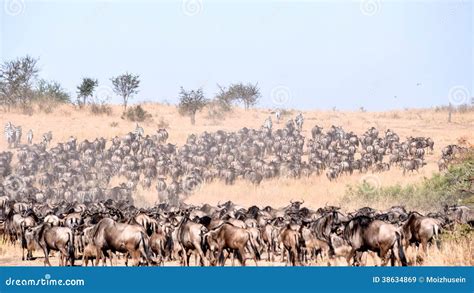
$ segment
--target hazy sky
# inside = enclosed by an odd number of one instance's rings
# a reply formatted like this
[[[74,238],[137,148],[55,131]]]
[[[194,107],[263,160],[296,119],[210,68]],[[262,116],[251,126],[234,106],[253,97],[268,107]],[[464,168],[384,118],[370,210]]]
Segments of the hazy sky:
[[[206,0],[162,1],[56,1],[0,0],[0,58],[4,61],[28,54],[40,58],[41,77],[58,81],[76,98],[76,88],[82,77],[89,76],[99,79],[101,93],[107,93],[111,77],[127,71],[140,74],[142,83],[135,101],[162,101],[176,102],[180,86],[191,89],[202,86],[207,96],[211,97],[216,93],[217,83],[224,85],[234,82],[258,82],[263,95],[259,107],[286,107],[306,109],[321,108],[358,109],[361,105],[370,110],[441,105],[449,103],[450,91],[455,103],[468,101],[473,94],[474,77],[473,0],[455,1],[300,1],[212,1]],[[113,97],[111,102],[119,102],[118,97]]]

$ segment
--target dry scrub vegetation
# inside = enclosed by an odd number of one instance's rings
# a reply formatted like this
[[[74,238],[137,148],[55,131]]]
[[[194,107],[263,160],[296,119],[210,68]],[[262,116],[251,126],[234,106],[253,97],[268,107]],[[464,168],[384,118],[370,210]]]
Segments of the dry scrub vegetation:
[[[309,138],[311,128],[316,124],[327,128],[334,124],[359,134],[374,126],[383,131],[388,128],[397,132],[403,140],[408,136],[428,136],[433,138],[435,142],[434,153],[426,156],[428,164],[417,173],[403,176],[402,171],[397,168],[376,175],[381,187],[398,185],[403,186],[428,178],[439,171],[436,163],[440,156],[440,149],[449,144],[457,143],[461,140],[468,144],[474,142],[474,111],[454,113],[451,124],[447,122],[448,110],[438,109],[414,109],[382,112],[338,111],[303,111],[305,121],[302,134]],[[255,187],[244,182],[237,182],[232,186],[226,186],[221,182],[214,182],[203,186],[186,200],[191,204],[209,203],[214,205],[220,201],[230,200],[243,206],[260,205],[284,206],[292,199],[304,199],[307,207],[316,208],[326,204],[340,205],[348,186],[359,184],[369,174],[360,174],[356,172],[351,176],[342,176],[334,182],[329,182],[324,175],[298,179],[275,179],[262,182],[260,186]],[[91,139],[102,136],[109,139],[115,136],[120,136],[134,129],[137,122],[130,121],[122,118],[122,106],[111,106],[107,114],[96,115],[87,109],[79,109],[70,105],[58,104],[49,114],[36,109],[32,115],[26,115],[19,110],[13,110],[9,112],[0,112],[0,122],[3,126],[8,120],[23,127],[25,134],[28,129],[32,129],[35,135],[34,142],[39,142],[41,134],[51,130],[53,134],[52,146],[58,142],[67,140],[70,136],[76,136],[78,140]],[[216,120],[208,118],[205,110],[196,115],[196,125],[191,125],[188,117],[180,116],[175,106],[148,103],[140,105],[151,116],[143,122],[139,122],[147,134],[154,133],[159,127],[168,126],[169,137],[168,142],[180,145],[184,143],[188,135],[192,133],[198,134],[204,131],[215,131],[221,129],[231,131],[235,131],[245,126],[258,128],[269,115],[273,115],[270,109],[246,109],[236,108],[226,115],[225,119]],[[138,195],[140,205],[153,204],[157,199],[155,190],[139,190]],[[299,112],[295,111],[284,111],[283,121],[293,118]],[[343,208],[349,210],[359,207],[359,203],[343,202]],[[377,207],[385,208],[392,204],[403,204],[403,202],[388,202]],[[0,142],[0,150],[8,149],[6,142],[3,138]],[[276,128],[284,126],[275,124]]]
[[[408,136],[429,136],[435,141],[434,153],[426,155],[427,165],[418,172],[404,176],[401,170],[395,167],[389,171],[378,174],[360,174],[356,172],[350,176],[342,176],[331,183],[324,175],[298,179],[279,179],[265,180],[257,187],[241,180],[230,186],[218,181],[200,186],[185,202],[191,204],[216,203],[230,200],[237,204],[248,207],[252,205],[277,207],[286,206],[290,200],[303,199],[307,207],[316,208],[326,205],[339,205],[345,212],[369,205],[378,209],[386,209],[393,205],[408,205],[408,209],[417,209],[423,212],[439,209],[439,204],[434,197],[432,206],[426,199],[420,204],[410,199],[410,188],[418,188],[441,179],[438,173],[437,161],[440,157],[440,149],[449,144],[462,143],[469,147],[474,141],[474,111],[459,111],[454,113],[449,124],[447,109],[413,109],[382,112],[350,111],[303,111],[305,121],[302,134],[309,138],[311,128],[316,124],[322,126],[326,129],[332,125],[341,126],[345,129],[360,134],[373,126],[384,132],[388,127],[398,133],[403,140]],[[78,140],[91,139],[102,136],[108,139],[125,134],[135,128],[136,123],[122,118],[122,106],[110,106],[105,113],[96,113],[88,109],[79,109],[73,106],[60,104],[45,111],[35,108],[28,116],[19,110],[0,112],[0,122],[3,126],[7,121],[11,121],[16,125],[21,125],[25,132],[31,128],[35,134],[34,142],[38,142],[42,133],[52,130],[53,136],[52,146],[58,142],[67,140],[70,136],[76,136]],[[158,128],[167,127],[169,134],[168,142],[179,145],[183,144],[189,134],[215,131],[220,129],[234,131],[244,127],[258,128],[269,115],[273,115],[270,109],[255,109],[245,110],[237,107],[222,119],[215,119],[209,116],[206,110],[197,113],[195,125],[191,125],[188,117],[180,116],[175,106],[149,103],[140,105],[149,115],[144,122],[139,122],[147,134],[153,134]],[[423,265],[456,266],[474,266],[474,243],[472,230],[460,227],[454,232],[444,234],[441,250],[431,247]],[[21,265],[19,248],[4,244],[0,248],[1,265]],[[156,203],[157,197],[155,189],[144,190],[139,186],[135,198],[137,206],[147,206]],[[368,197],[358,196],[357,191],[366,176],[375,176],[378,184],[376,192]],[[283,121],[293,118],[299,112],[295,111],[284,111]],[[473,169],[472,164],[460,172],[473,177]],[[395,188],[398,192],[405,191],[403,196],[387,197]],[[7,145],[3,138],[0,142],[0,150],[7,150]],[[42,265],[42,259],[37,259],[27,265]],[[121,183],[121,178],[114,178],[112,184]],[[408,256],[413,258],[415,252],[409,251]],[[263,263],[261,265],[278,265],[278,263]],[[368,264],[374,264],[372,259],[368,256]],[[419,190],[413,193],[423,197]],[[284,127],[275,123],[274,128]],[[381,197],[376,197],[383,193],[388,193]],[[327,265],[319,263],[313,265]]]

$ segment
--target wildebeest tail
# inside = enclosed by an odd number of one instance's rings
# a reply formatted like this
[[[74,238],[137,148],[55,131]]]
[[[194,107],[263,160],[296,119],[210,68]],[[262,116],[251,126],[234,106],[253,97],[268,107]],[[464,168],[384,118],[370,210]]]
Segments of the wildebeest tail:
[[[441,249],[441,241],[439,235],[440,227],[438,225],[434,225],[433,228],[433,233],[435,242],[438,249]]]
[[[407,260],[404,252],[402,243],[401,242],[401,234],[398,232],[396,232],[397,242],[398,249],[399,255],[400,260],[402,264],[402,266],[407,266]]]
[[[71,265],[72,266],[74,266],[75,257],[75,253],[74,242],[75,241],[74,236],[74,230],[72,230],[70,234],[69,232],[68,238],[69,236],[68,243],[68,253]]]
[[[249,241],[251,246],[253,251],[254,251],[255,255],[257,260],[261,260],[260,252],[258,250],[254,242],[253,241],[251,234],[248,231]]]
[[[145,233],[141,232],[140,233],[140,246],[142,246],[142,253],[144,258],[146,259],[147,263],[155,264],[157,262],[153,261],[151,252],[148,245],[148,241],[145,241],[146,235]]]
[[[27,243],[25,235],[25,232],[26,228],[24,224],[22,222],[21,224],[21,229],[20,227],[21,237],[21,245],[22,249],[26,249],[27,247]]]

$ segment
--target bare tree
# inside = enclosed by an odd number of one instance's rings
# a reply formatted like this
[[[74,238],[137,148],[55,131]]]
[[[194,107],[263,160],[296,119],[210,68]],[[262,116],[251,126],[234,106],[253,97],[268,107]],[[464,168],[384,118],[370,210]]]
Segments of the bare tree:
[[[200,111],[207,105],[208,101],[204,96],[202,88],[195,90],[186,91],[182,86],[181,88],[179,98],[179,103],[178,107],[180,115],[185,115],[190,117],[192,126],[195,124],[195,117],[196,113]]]
[[[0,65],[0,103],[9,110],[13,106],[18,104],[25,105],[30,102],[34,95],[33,84],[37,77],[39,70],[37,67],[37,63],[38,59],[33,58],[29,56],[25,56],[11,61],[7,61]]]
[[[96,79],[85,77],[87,78],[83,78],[81,84],[77,87],[78,91],[78,100],[79,104],[81,107],[85,105],[86,105],[88,97],[92,97],[92,96],[95,89],[98,85],[98,80]],[[83,99],[81,104],[81,102],[80,101],[79,103],[81,97]]]
[[[129,98],[131,98],[134,94],[138,93],[138,89],[140,82],[139,75],[134,75],[127,72],[127,73],[121,75],[113,78],[111,80],[114,87],[114,92],[122,97],[123,101],[124,111],[126,110],[128,103]]]

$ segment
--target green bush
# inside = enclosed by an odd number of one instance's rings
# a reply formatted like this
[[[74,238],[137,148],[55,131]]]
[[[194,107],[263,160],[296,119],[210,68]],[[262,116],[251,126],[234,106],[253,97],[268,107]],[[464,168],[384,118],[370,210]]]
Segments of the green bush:
[[[366,182],[353,186],[349,186],[342,200],[343,203],[351,202],[361,206],[370,206],[389,207],[393,205],[403,205],[410,209],[426,211],[432,211],[441,209],[444,205],[461,204],[469,204],[473,202],[472,189],[472,177],[474,177],[474,151],[471,150],[458,162],[450,167],[446,173],[436,173],[430,178],[426,178],[421,182],[404,186],[398,185],[376,188],[369,187]]]

